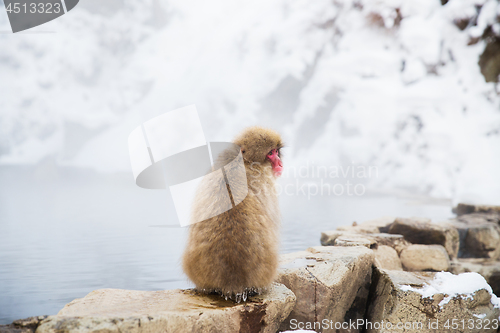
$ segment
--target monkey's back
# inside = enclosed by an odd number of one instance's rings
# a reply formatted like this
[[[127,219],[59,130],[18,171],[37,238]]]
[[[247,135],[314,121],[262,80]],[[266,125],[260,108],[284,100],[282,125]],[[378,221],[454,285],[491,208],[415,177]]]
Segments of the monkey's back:
[[[228,211],[204,221],[190,225],[188,243],[183,258],[183,267],[186,274],[196,285],[197,289],[214,290],[227,294],[241,293],[250,288],[265,288],[275,279],[278,263],[278,243],[279,209],[273,181],[269,178],[261,180],[258,184],[250,184],[247,197],[240,203]],[[207,209],[201,198],[195,205],[195,209]],[[252,178],[247,175],[250,183]],[[261,172],[268,173],[268,169]]]

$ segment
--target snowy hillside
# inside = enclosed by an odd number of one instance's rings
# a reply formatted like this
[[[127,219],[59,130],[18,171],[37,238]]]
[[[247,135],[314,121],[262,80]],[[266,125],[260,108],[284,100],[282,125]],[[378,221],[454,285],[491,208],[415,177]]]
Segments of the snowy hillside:
[[[439,0],[360,0],[312,1],[260,0],[237,2],[229,0],[119,1],[82,0],[69,14],[24,34],[0,33],[0,164],[35,164],[46,158],[54,159],[57,164],[91,168],[105,172],[130,170],[127,146],[128,133],[144,120],[184,105],[197,104],[207,139],[228,141],[244,126],[258,124],[274,127],[282,132],[289,146],[286,158],[288,165],[298,166],[313,162],[317,165],[354,165],[377,166],[379,176],[368,179],[368,185],[374,189],[402,189],[435,197],[488,204],[500,204],[500,99],[494,83],[486,83],[477,62],[487,43],[480,37],[486,29],[500,34],[500,25],[496,22],[500,7],[496,0],[451,0],[443,6]],[[0,10],[0,31],[9,30],[6,14]]]

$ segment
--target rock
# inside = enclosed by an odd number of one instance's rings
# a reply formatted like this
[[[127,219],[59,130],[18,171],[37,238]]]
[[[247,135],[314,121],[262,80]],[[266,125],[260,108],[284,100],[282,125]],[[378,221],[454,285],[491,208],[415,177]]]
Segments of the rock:
[[[459,250],[459,234],[452,224],[444,222],[439,224],[431,223],[430,219],[422,218],[397,218],[393,224],[389,228],[388,233],[395,234],[402,234],[407,241],[416,244],[436,244],[444,246],[450,258],[456,258]]]
[[[362,235],[358,234],[344,234],[339,236],[335,238],[334,245],[337,246],[363,246],[372,249],[377,247],[377,242],[373,239],[369,237],[363,237]]]
[[[450,261],[447,253],[444,247],[440,245],[422,245],[416,244],[408,247],[402,251],[400,256],[401,262],[405,270],[412,271],[448,271],[450,268]]]
[[[497,297],[491,294],[491,289],[480,275],[473,273],[462,274],[457,276],[447,272],[432,273],[426,272],[414,273],[416,272],[392,271],[375,268],[370,296],[371,301],[367,311],[367,320],[365,326],[368,332],[496,332],[496,328],[491,325],[489,330],[484,329],[486,321],[498,320],[499,312]],[[472,330],[466,326],[463,330],[461,324],[468,325],[471,320],[473,324]],[[461,325],[453,330],[452,324]]]
[[[34,333],[41,322],[49,316],[37,316],[35,317],[30,317],[25,319],[15,320],[12,324],[8,325],[0,325],[0,333]]]
[[[500,256],[500,229],[497,225],[490,223],[482,225],[473,228],[469,228],[465,240],[465,247],[469,253],[476,257],[480,257],[496,259]]]
[[[470,214],[462,215],[457,218],[458,221],[461,221],[470,224],[482,224],[487,223],[500,224],[500,214],[492,213],[472,213]]]
[[[44,320],[38,328],[36,333],[96,332],[193,332],[276,332],[280,324],[288,315],[295,305],[295,295],[283,285],[273,284],[269,291],[263,295],[252,297],[246,302],[237,304],[232,301],[226,301],[218,295],[204,295],[191,290],[139,291],[112,289],[105,289],[93,291],[83,298],[75,300],[69,303],[55,316],[51,316]]]
[[[458,230],[450,223],[447,221],[442,221],[432,225],[433,227],[437,226],[444,234],[445,239],[444,244],[439,244],[444,246],[451,260],[452,259],[457,258],[460,244],[460,239]]]
[[[452,263],[450,271],[456,274],[467,272],[474,272],[478,273],[484,277],[488,283],[492,288],[494,294],[500,296],[500,261],[491,261],[490,259],[478,258],[468,258],[466,259],[460,259]]]
[[[472,18],[467,16],[465,17],[460,17],[453,20],[453,23],[461,30],[465,30],[469,25]]]
[[[380,245],[386,245],[395,249],[399,253],[410,244],[402,235],[382,233],[363,234],[336,230],[328,231],[322,232],[320,241],[323,246],[364,246],[373,249],[377,248]]]
[[[326,246],[333,246],[335,245],[335,241],[339,236],[346,235],[357,235],[357,234],[350,232],[336,230],[332,230],[330,231],[326,231],[321,233],[320,241],[321,245]]]
[[[475,257],[496,259],[500,257],[500,226],[496,223],[492,223],[487,214],[486,216],[479,214],[462,215],[457,219],[450,220],[450,224],[459,231],[460,245],[458,257],[464,258]]]
[[[459,216],[467,214],[476,213],[490,213],[498,215],[500,215],[500,206],[475,205],[460,203],[451,211]]]
[[[375,257],[375,265],[380,268],[384,269],[393,270],[403,270],[402,266],[401,261],[396,250],[389,246],[385,245],[381,245],[374,251]]]
[[[500,73],[500,38],[493,35],[493,38],[488,38],[483,52],[479,58],[478,64],[484,77],[487,82],[498,82]]]
[[[410,245],[411,245],[402,235],[396,234],[381,233],[377,234],[374,234],[368,235],[377,242],[378,246],[384,245],[389,246],[396,250],[398,254],[399,255],[401,251]]]
[[[395,221],[395,217],[387,216],[376,219],[368,220],[362,223],[351,226],[341,226],[337,228],[337,230],[358,233],[386,233],[388,230],[390,225]]]
[[[277,281],[283,284],[293,291],[297,298],[295,307],[286,320],[282,323],[280,330],[289,330],[291,322],[321,322],[325,319],[334,322],[355,321],[364,317],[371,278],[374,253],[365,247],[352,247],[330,246],[326,247],[318,246],[305,251],[281,255],[280,260],[281,267]],[[322,332],[334,332],[335,330],[326,329]]]

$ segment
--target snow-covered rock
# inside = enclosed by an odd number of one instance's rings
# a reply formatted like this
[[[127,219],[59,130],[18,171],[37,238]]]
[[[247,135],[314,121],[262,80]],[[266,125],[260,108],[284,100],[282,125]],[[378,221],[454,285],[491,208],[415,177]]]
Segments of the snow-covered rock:
[[[500,261],[493,261],[489,259],[479,258],[460,258],[456,261],[451,264],[451,270],[454,274],[458,274],[466,272],[476,272],[482,275],[491,287],[496,296],[500,296]]]
[[[417,273],[374,269],[374,294],[367,313],[367,322],[371,323],[371,327],[367,327],[367,332],[387,332],[397,330],[407,332],[434,332],[455,331],[478,332],[496,332],[498,328],[498,323],[500,312],[498,299],[492,292],[491,288],[482,276],[476,273],[465,273],[456,276],[448,272],[428,273]]]

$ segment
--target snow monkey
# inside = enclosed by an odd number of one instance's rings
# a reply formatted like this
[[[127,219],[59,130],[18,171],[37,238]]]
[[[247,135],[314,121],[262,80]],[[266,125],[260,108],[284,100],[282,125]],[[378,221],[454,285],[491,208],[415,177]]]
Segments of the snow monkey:
[[[275,186],[275,179],[281,175],[283,168],[280,149],[283,145],[279,134],[272,130],[260,127],[251,127],[244,130],[233,142],[241,148],[248,186],[248,195],[238,204],[228,211],[190,226],[188,241],[183,257],[183,270],[199,291],[220,294],[237,302],[246,301],[247,296],[255,295],[266,289],[275,278],[277,273],[280,217],[279,206]],[[213,208],[204,202],[204,198],[213,194],[211,189],[204,188],[202,181],[198,189],[193,206],[192,215],[195,219],[200,210],[204,214]],[[232,192],[233,198],[239,194],[233,185],[230,189],[223,181],[217,187]],[[222,152],[214,164],[214,169],[227,162]]]

